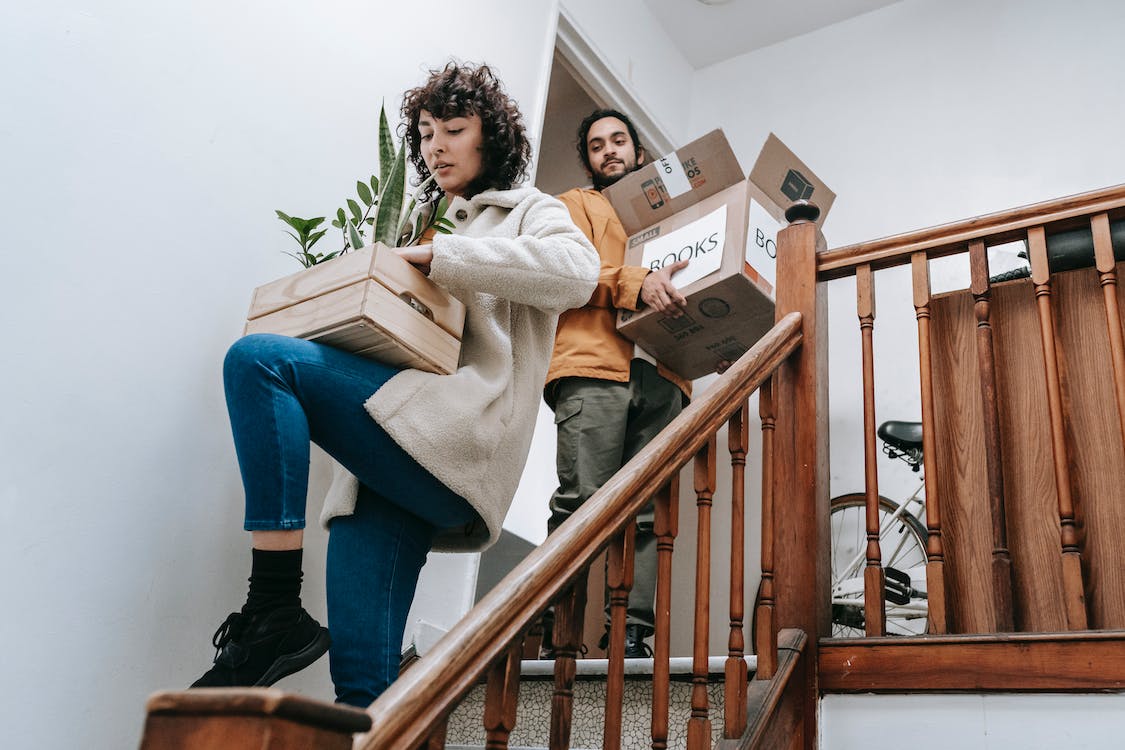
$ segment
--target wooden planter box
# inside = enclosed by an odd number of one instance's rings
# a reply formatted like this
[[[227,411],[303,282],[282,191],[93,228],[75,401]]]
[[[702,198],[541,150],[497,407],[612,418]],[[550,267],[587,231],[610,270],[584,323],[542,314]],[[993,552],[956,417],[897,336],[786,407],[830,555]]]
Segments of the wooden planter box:
[[[464,305],[385,245],[379,244],[343,255],[255,289],[244,333],[274,333],[320,342],[389,364],[443,374],[453,373],[458,366],[465,311]]]

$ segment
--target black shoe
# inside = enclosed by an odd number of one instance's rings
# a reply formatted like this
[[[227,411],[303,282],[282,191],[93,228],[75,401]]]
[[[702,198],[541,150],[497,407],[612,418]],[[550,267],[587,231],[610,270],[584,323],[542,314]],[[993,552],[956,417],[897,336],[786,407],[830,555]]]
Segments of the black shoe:
[[[624,658],[630,659],[647,658],[653,658],[652,650],[643,640],[651,634],[651,630],[644,625],[630,624],[625,627],[625,653]],[[600,649],[608,652],[609,632],[608,627],[598,644]]]
[[[285,607],[255,614],[231,613],[214,635],[213,644],[218,650],[212,667],[190,687],[248,687],[269,686],[281,679],[310,665],[327,652],[330,644],[328,630],[320,625],[301,607]]]

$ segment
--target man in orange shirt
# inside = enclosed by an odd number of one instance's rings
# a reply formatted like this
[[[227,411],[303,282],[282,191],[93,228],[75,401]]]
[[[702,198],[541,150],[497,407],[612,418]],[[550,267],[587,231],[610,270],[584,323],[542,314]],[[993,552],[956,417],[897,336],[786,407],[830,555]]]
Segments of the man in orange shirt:
[[[686,301],[671,282],[671,275],[687,265],[686,260],[653,272],[643,267],[624,265],[626,234],[616,213],[601,191],[645,163],[646,155],[631,121],[619,111],[604,109],[593,112],[581,122],[576,148],[595,189],[574,188],[560,196],[574,221],[596,248],[602,261],[598,286],[586,306],[564,312],[559,319],[553,356],[546,380],[545,399],[554,412],[558,433],[557,465],[560,485],[550,500],[550,533],[677,416],[690,393],[690,383],[668,371],[615,329],[618,309],[636,310],[644,304],[674,318],[682,314]],[[638,514],[633,588],[629,597],[626,633],[626,657],[637,658],[651,654],[643,640],[653,632],[656,567],[656,542],[653,532],[652,504]]]

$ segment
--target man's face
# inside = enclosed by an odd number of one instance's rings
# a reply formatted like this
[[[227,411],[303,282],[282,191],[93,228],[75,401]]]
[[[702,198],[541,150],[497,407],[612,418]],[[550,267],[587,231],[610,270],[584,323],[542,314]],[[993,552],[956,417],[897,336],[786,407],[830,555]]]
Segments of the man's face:
[[[605,117],[594,122],[587,133],[586,140],[587,157],[590,165],[589,173],[596,189],[600,190],[614,183],[643,164],[644,158],[643,150],[639,155],[625,123],[615,117]]]

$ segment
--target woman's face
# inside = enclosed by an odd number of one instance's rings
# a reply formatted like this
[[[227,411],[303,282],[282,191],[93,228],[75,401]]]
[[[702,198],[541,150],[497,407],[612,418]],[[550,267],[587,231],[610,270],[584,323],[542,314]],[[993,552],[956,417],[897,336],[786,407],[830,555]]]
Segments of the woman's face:
[[[461,196],[482,171],[482,128],[480,116],[473,114],[454,117],[444,120],[438,119],[425,110],[421,110],[418,125],[421,141],[421,154],[426,165],[440,187],[450,197]]]

